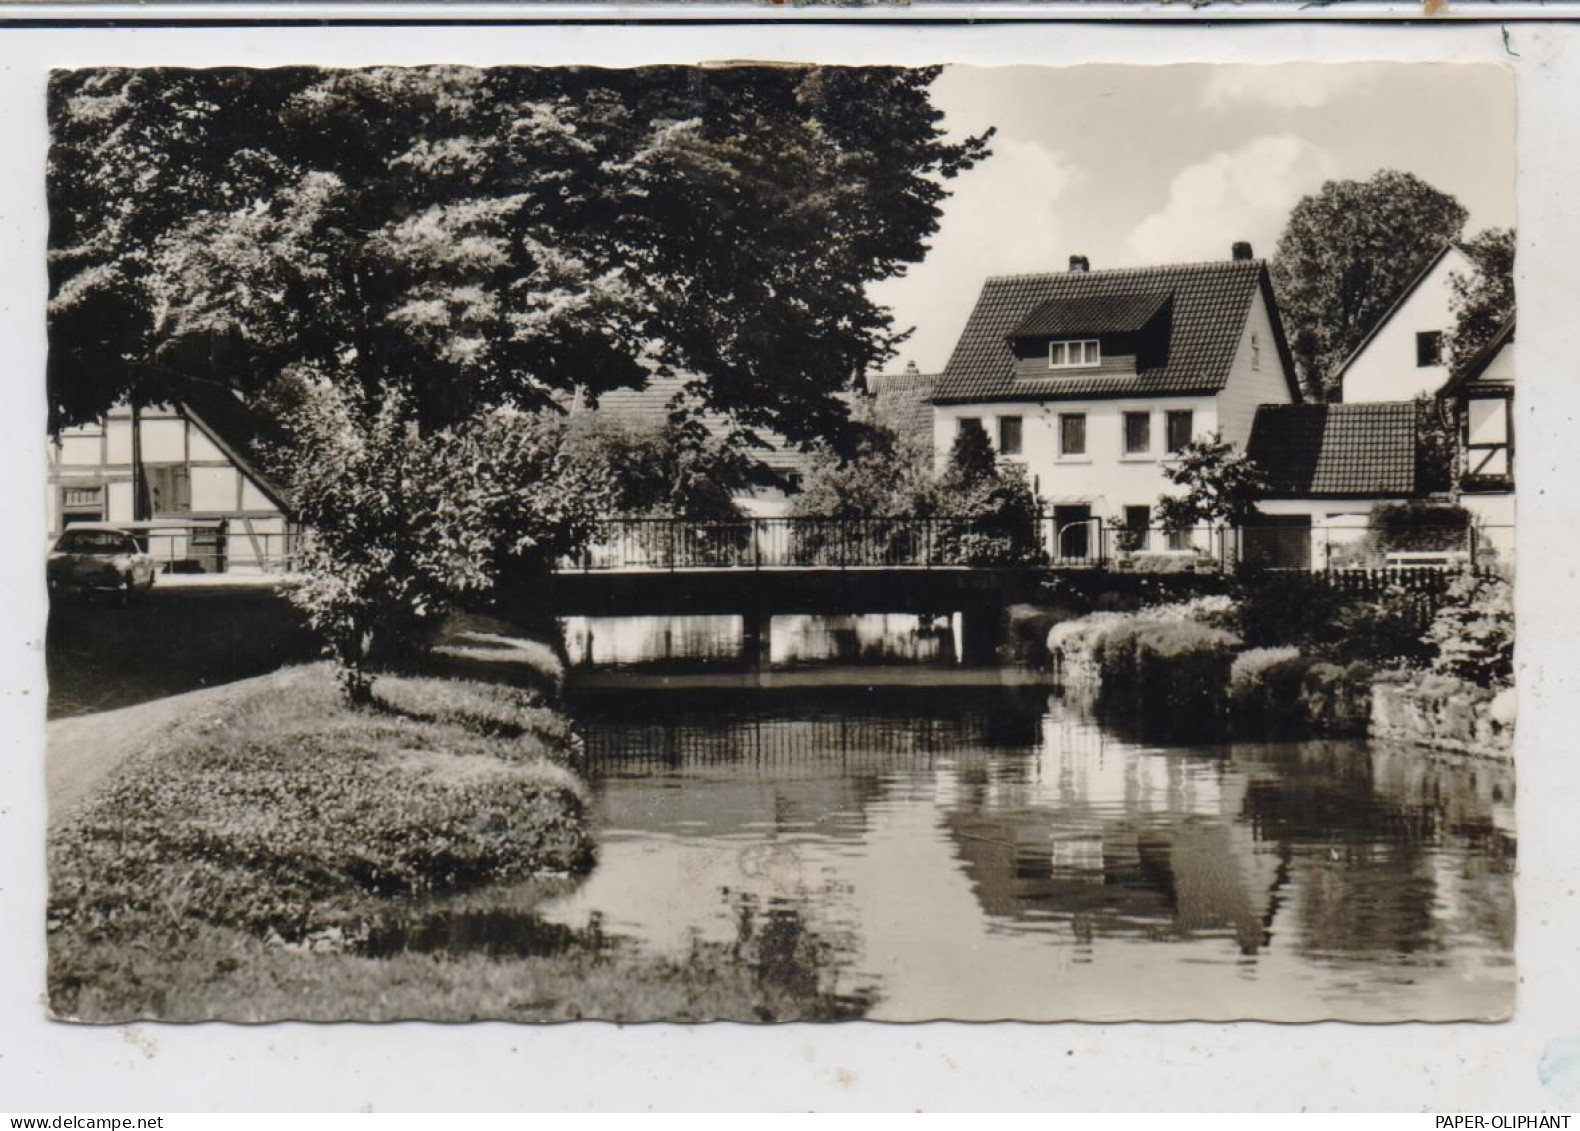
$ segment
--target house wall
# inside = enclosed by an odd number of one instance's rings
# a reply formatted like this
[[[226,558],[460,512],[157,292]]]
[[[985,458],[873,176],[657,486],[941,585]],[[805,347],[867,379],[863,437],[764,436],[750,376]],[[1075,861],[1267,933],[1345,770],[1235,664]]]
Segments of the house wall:
[[[1137,345],[1132,335],[1104,335],[1097,365],[1061,368],[1049,366],[1049,342],[1060,339],[1046,337],[1017,343],[1016,350],[1015,373],[1018,378],[1045,380],[1065,375],[1075,378],[1087,378],[1095,376],[1135,376],[1137,371]]]
[[[1212,432],[1220,425],[1215,397],[1162,397],[1146,399],[1084,400],[934,406],[934,448],[939,467],[947,460],[961,418],[979,417],[993,442],[997,444],[997,419],[1002,416],[1022,417],[1023,453],[1016,461],[1023,464],[1037,492],[1047,503],[1087,502],[1096,518],[1117,518],[1125,505],[1153,505],[1160,494],[1181,491],[1164,477],[1165,412],[1186,409],[1194,411],[1193,430],[1198,437]],[[1123,413],[1144,410],[1152,415],[1152,450],[1144,456],[1124,454]],[[1086,455],[1068,458],[1058,453],[1058,414],[1078,412],[1086,414]]]
[[[1515,352],[1518,340],[1510,340],[1500,347],[1483,372],[1475,379],[1479,382],[1484,383],[1496,382],[1513,384],[1515,376]]]
[[[1243,449],[1248,441],[1257,407],[1264,404],[1286,404],[1292,401],[1290,383],[1276,344],[1271,315],[1261,289],[1256,289],[1225,388],[1217,397],[1219,420],[1223,438]]]
[[[172,499],[155,506],[155,519],[228,519],[227,566],[232,570],[255,567],[282,553],[289,524],[277,505],[226,457],[202,429],[170,408],[151,407],[142,411],[142,460],[151,480],[177,472],[186,482],[186,507]],[[130,522],[134,520],[131,417],[129,408],[119,405],[97,423],[65,430],[50,448],[47,503],[50,536],[58,535],[70,517],[93,521]],[[152,535],[149,548],[160,558],[184,558],[190,549],[184,532]]]
[[[1342,378],[1342,400],[1351,403],[1410,399],[1423,392],[1434,392],[1446,382],[1450,374],[1446,365],[1416,366],[1416,333],[1426,331],[1450,332],[1454,325],[1449,277],[1453,272],[1468,273],[1474,269],[1472,261],[1462,251],[1450,250],[1351,363]]]
[[[1492,551],[1498,564],[1512,566],[1516,549],[1515,531],[1516,509],[1514,493],[1465,493],[1457,501],[1472,514],[1480,532],[1480,545]]]

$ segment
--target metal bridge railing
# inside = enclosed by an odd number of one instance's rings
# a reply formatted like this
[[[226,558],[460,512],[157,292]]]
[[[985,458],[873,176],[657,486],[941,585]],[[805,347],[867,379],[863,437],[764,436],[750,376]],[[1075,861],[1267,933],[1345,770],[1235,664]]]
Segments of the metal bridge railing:
[[[601,521],[584,552],[561,563],[561,570],[578,572],[710,569],[1041,567],[1143,572],[1214,572],[1242,568],[1318,571],[1391,571],[1508,568],[1513,556],[1513,527],[1475,524],[1414,531],[1402,540],[1362,523],[1303,525],[1276,518],[1243,528],[1205,526],[1180,531],[1057,512],[1028,521],[978,517],[846,517],[788,516],[711,522],[661,517],[620,517]]]

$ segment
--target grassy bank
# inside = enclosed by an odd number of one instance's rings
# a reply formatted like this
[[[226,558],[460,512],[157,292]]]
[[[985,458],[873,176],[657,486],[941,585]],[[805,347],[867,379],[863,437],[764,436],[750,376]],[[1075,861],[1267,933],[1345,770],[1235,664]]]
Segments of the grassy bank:
[[[509,959],[470,954],[364,954],[366,941],[421,901],[524,877],[576,877],[593,862],[585,789],[573,769],[578,740],[543,690],[466,679],[381,676],[374,710],[346,708],[326,665],[311,665],[279,671],[185,714],[142,744],[51,828],[49,1001],[56,1015],[85,1020],[500,1018],[784,1018],[838,1014],[814,984],[777,980],[727,948],[696,948],[682,960],[653,959],[616,940],[567,932],[553,953]]]

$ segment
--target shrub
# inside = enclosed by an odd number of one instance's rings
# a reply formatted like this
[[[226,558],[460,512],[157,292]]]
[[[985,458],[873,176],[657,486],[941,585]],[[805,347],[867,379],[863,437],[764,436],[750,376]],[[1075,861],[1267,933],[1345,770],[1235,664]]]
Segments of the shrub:
[[[1239,589],[1238,628],[1248,644],[1258,647],[1293,645],[1326,658],[1347,662],[1356,659],[1424,664],[1432,652],[1420,637],[1430,619],[1430,596],[1393,585],[1376,595],[1366,596],[1340,591],[1300,574],[1260,574],[1246,580]]]
[[[273,455],[286,476],[296,516],[311,532],[298,558],[303,577],[288,593],[322,638],[348,700],[362,704],[371,701],[371,672],[411,660],[425,648],[451,608],[491,595],[504,572],[542,573],[589,537],[604,489],[591,474],[568,458],[560,424],[549,418],[504,411],[477,414],[443,430],[425,431],[409,419],[402,397],[392,394],[377,410],[367,411],[333,387],[306,394],[290,419],[296,448]]]
[[[1394,584],[1375,596],[1349,599],[1335,609],[1328,650],[1335,658],[1348,661],[1365,659],[1378,663],[1402,663],[1412,666],[1424,665],[1431,657],[1432,650],[1421,634],[1430,620],[1430,597]]]
[[[1293,646],[1250,649],[1236,657],[1230,669],[1228,691],[1230,713],[1237,725],[1266,732],[1281,732],[1294,729],[1305,721],[1301,695],[1303,680],[1312,662]]]
[[[1140,615],[1146,619],[1156,621],[1191,621],[1230,631],[1236,626],[1238,614],[1238,602],[1227,594],[1210,594],[1185,600],[1146,607]]]
[[[1051,655],[1068,659],[1076,658],[1095,659],[1095,649],[1106,630],[1130,618],[1125,614],[1114,612],[1096,612],[1076,619],[1064,621],[1053,626],[1047,635],[1047,649]]]
[[[1377,553],[1408,551],[1451,551],[1464,550],[1471,523],[1471,513],[1459,505],[1413,500],[1407,502],[1378,504],[1370,511],[1367,540]]]
[[[1488,687],[1507,685],[1513,680],[1514,619],[1511,585],[1501,577],[1482,577],[1466,571],[1452,582],[1446,594],[1446,601],[1439,609],[1424,638],[1424,642],[1437,650],[1432,662],[1432,670]]]
[[[1215,557],[1203,552],[1188,553],[1155,551],[1124,554],[1115,560],[1120,569],[1140,573],[1165,574],[1194,573],[1212,573],[1220,571],[1220,562]]]
[[[1210,724],[1221,716],[1232,655],[1241,642],[1233,633],[1189,621],[1165,622],[1128,618],[1104,631],[1094,650],[1105,696],[1114,693],[1132,698],[1148,714],[1172,713],[1174,724],[1187,727]]]
[[[1035,605],[1025,604],[1013,604],[1006,611],[1007,633],[1007,649],[1010,660],[1040,667],[1046,665],[1050,657],[1047,645],[1054,616],[1052,611]]]
[[[1315,729],[1325,734],[1362,734],[1367,731],[1370,718],[1373,671],[1366,663],[1357,662],[1342,666],[1328,663],[1314,663],[1306,670],[1300,689],[1301,710],[1306,722]]]

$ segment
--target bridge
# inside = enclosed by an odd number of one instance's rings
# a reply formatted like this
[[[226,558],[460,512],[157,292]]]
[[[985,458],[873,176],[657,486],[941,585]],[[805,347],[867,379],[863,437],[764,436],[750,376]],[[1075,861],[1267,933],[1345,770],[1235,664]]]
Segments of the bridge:
[[[1005,606],[1032,596],[1051,564],[1066,568],[1094,568],[1102,562],[1103,537],[1082,522],[1078,537],[1045,515],[1032,522],[950,518],[760,518],[731,522],[701,522],[662,518],[623,518],[604,521],[582,555],[564,562],[550,581],[552,606],[563,615],[599,616],[680,615],[732,615],[742,617],[745,653],[760,666],[767,663],[774,614],[912,613],[930,615],[961,614],[961,658],[970,664],[992,661]],[[1061,542],[1067,553],[1048,553]]]

